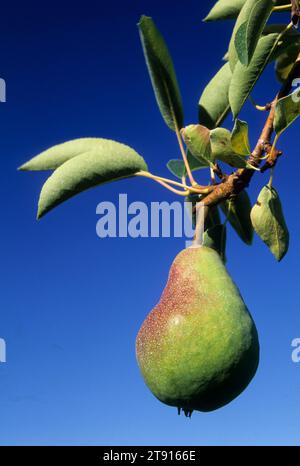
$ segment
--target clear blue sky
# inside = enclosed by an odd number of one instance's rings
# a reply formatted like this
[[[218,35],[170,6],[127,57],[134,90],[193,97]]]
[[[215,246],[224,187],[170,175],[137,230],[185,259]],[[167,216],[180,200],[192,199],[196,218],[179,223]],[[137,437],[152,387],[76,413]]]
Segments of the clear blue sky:
[[[158,300],[174,256],[185,246],[182,239],[116,239],[100,240],[96,235],[96,205],[103,200],[117,201],[118,193],[127,193],[129,200],[158,201],[175,199],[172,194],[146,180],[126,180],[89,191],[66,203],[37,223],[35,219],[38,194],[47,174],[17,172],[16,167],[45,148],[76,137],[95,136],[113,138],[131,145],[145,157],[152,171],[166,175],[166,161],[179,155],[174,135],[163,123],[154,100],[141,49],[136,24],[141,14],[151,15],[165,35],[173,56],[184,100],[186,124],[197,122],[197,102],[202,89],[220,66],[231,31],[232,23],[205,24],[201,21],[212,2],[192,1],[146,1],[86,2],[10,2],[2,5],[0,41],[1,75],[7,82],[7,104],[0,104],[1,202],[1,251],[0,336],[7,341],[7,364],[0,364],[0,444],[174,445],[257,444],[299,444],[300,366],[291,362],[291,340],[300,336],[299,283],[300,226],[299,219],[297,170],[293,167],[298,158],[299,122],[282,138],[280,146],[285,152],[279,164],[274,183],[280,193],[291,234],[290,252],[282,264],[277,264],[265,246],[256,238],[252,248],[245,246],[231,230],[229,234],[228,265],[258,326],[261,343],[261,362],[256,378],[242,396],[221,410],[208,414],[194,413],[192,420],[177,416],[176,410],[159,403],[144,386],[135,359],[135,336],[144,318]],[[253,95],[260,104],[271,101],[278,86],[270,68]],[[265,116],[246,105],[242,117],[250,122],[252,145],[257,138]],[[267,176],[257,175],[249,193],[254,201]],[[230,128],[230,117],[225,124]]]

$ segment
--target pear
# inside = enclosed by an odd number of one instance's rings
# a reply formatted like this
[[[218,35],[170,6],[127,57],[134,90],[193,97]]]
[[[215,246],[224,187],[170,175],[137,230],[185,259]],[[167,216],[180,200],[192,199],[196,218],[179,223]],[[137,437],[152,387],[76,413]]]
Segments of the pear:
[[[259,345],[257,331],[253,320],[236,286],[227,271],[222,260],[216,251],[204,246],[191,247],[179,253],[171,267],[167,284],[159,302],[146,318],[139,331],[136,342],[136,352],[138,363],[144,379],[151,391],[161,402],[178,408],[179,414],[182,409],[188,417],[195,410],[208,412],[219,408],[236,398],[247,386],[255,374],[258,366],[259,356]]]

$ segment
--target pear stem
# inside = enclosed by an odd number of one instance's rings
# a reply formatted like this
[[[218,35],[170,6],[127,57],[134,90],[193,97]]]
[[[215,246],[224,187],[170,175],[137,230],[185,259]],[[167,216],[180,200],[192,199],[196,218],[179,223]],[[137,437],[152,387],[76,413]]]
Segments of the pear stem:
[[[196,223],[194,240],[192,246],[202,246],[203,244],[203,239],[205,220],[208,213],[208,207],[207,207],[202,203],[204,202],[200,202],[196,204]]]
[[[274,175],[274,167],[273,169],[272,167],[271,172],[270,178],[268,184],[269,188],[272,188]]]

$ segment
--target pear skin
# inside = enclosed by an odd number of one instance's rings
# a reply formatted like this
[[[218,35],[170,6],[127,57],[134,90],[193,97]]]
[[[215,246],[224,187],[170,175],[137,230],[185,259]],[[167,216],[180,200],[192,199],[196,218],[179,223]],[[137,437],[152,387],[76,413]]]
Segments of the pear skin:
[[[140,328],[136,342],[136,353],[139,366],[146,384],[155,396],[163,403],[182,409],[189,416],[193,410],[204,411],[212,411],[225,405],[238,396],[247,386],[256,373],[259,360],[259,345],[257,331],[253,320],[236,286],[227,271],[218,253],[212,249],[203,246],[188,248],[179,253],[171,267],[167,284],[157,305],[150,313]]]

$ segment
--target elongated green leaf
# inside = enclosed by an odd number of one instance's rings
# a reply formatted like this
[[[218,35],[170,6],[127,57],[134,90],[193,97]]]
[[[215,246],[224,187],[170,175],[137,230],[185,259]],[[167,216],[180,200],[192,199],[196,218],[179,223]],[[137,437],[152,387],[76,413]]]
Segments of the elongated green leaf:
[[[236,153],[235,152],[232,146],[231,139],[231,132],[224,128],[217,128],[210,131],[210,138],[212,153],[214,159],[220,160],[234,167],[239,168],[243,168],[247,166],[247,161],[245,156],[242,156]]]
[[[214,226],[210,228],[204,232],[203,241],[203,246],[205,246],[213,249],[217,251],[221,257],[224,262],[226,262],[225,249],[226,251],[226,226],[224,225],[219,224]]]
[[[212,160],[212,156],[210,142],[210,133],[209,129],[201,125],[189,125],[181,130],[181,134],[188,148],[192,155],[200,161],[203,165],[210,166]]]
[[[247,0],[242,8],[235,24],[229,46],[229,61],[232,72],[233,71],[239,59],[242,64],[248,65],[253,54],[259,39],[264,28],[267,20],[270,15],[273,5],[272,0]]]
[[[220,126],[230,111],[229,98],[228,96],[230,83],[232,75],[229,64],[227,62],[211,80],[202,93],[199,103],[199,123],[210,129]]]
[[[286,97],[279,99],[276,105],[275,109],[274,128],[277,135],[282,134],[285,129],[292,124],[295,119],[300,116],[300,88],[297,88],[294,92]]]
[[[259,39],[274,6],[273,0],[248,0],[244,6],[243,19],[246,15],[246,19],[241,23],[236,32],[234,40],[234,43],[239,61],[247,67],[250,62],[253,55]]]
[[[182,177],[187,175],[185,165],[182,159],[172,159],[167,163],[167,167],[173,175],[181,179]],[[191,151],[187,151],[187,158],[191,171],[194,171],[208,167],[207,166],[207,164],[204,160],[204,164],[201,160],[196,159],[190,152]]]
[[[205,221],[205,227],[204,229],[206,230],[215,226],[221,224],[221,220],[219,210],[217,206],[211,206],[208,210],[208,212]]]
[[[234,118],[236,118],[256,83],[267,65],[274,50],[278,36],[277,34],[270,34],[260,39],[252,59],[248,67],[238,62],[235,67],[229,90],[229,100]]]
[[[278,47],[275,52],[270,58],[270,61],[275,60],[280,54],[284,53],[286,49],[292,46],[299,48],[299,44],[300,34],[296,29],[292,29],[286,30],[288,25],[284,24],[269,24],[265,26],[261,36],[266,36],[270,34],[275,34],[279,35],[282,34],[282,36],[278,44]],[[223,60],[227,62],[229,61],[229,49],[225,55],[224,54]],[[283,35],[284,30],[285,32]],[[282,0],[285,1],[287,0]]]
[[[228,217],[228,220],[239,236],[246,244],[251,245],[253,238],[253,229],[250,217],[251,207],[251,203],[248,194],[244,189],[234,200],[228,200],[221,204],[221,208],[226,216]]]
[[[300,35],[297,31],[297,35],[290,34],[286,34],[282,37],[278,43],[278,45],[273,51],[269,61],[277,60],[278,58],[284,54],[291,55],[294,53],[294,57],[298,51],[297,56],[300,50]]]
[[[277,192],[273,187],[265,186],[260,193],[257,201],[251,212],[251,220],[254,228],[257,234],[270,249],[273,254],[278,261],[282,260],[288,250],[289,244],[289,234],[284,217],[280,200]]]
[[[180,129],[183,125],[183,117],[182,102],[177,80],[172,60],[169,53],[167,46],[161,34],[150,17],[142,16],[138,25],[142,44],[146,62],[159,109],[166,123],[170,129],[175,130],[177,126]]]
[[[246,122],[236,119],[235,124],[231,134],[231,144],[234,151],[236,153],[240,155],[245,155],[243,156],[249,155],[251,151],[249,142],[248,129],[248,125]]]
[[[290,47],[300,47],[299,37],[288,32],[282,36],[276,33],[269,34],[260,38],[256,50],[249,66],[247,67],[238,62],[236,65],[231,81],[229,91],[229,100],[234,118],[236,118],[245,102],[268,63],[276,59]]]
[[[38,219],[56,206],[75,195],[89,188],[108,182],[132,176],[139,171],[148,171],[147,166],[144,160],[139,154],[129,147],[123,144],[109,140],[102,140],[98,147],[79,155],[67,161],[55,170],[45,183],[41,191],[38,208]],[[76,140],[71,142],[76,146]]]
[[[267,24],[264,29],[262,33],[263,35],[267,35],[271,33],[276,33],[280,34],[287,28],[287,24],[285,23],[275,23],[271,24]],[[296,39],[299,35],[299,33],[296,29],[292,28],[294,29],[290,29],[286,32],[286,36]]]
[[[218,0],[215,4],[206,17],[203,21],[213,21],[227,19],[232,19],[237,17],[246,0]]]
[[[300,52],[300,46],[298,47],[289,47],[284,53],[280,55],[276,61],[275,66],[275,70],[276,76],[279,82],[284,83],[288,77],[293,67],[298,55]]]
[[[276,76],[279,82],[283,83],[287,78],[295,62],[297,57],[300,52],[300,35],[298,31],[294,28],[286,32],[283,37],[281,41],[280,46],[274,55],[274,59],[276,59],[275,68]],[[279,24],[281,25],[271,25],[269,27],[270,31],[273,26],[274,33],[277,26],[277,32],[281,33],[286,27],[286,25]]]
[[[33,171],[54,170],[64,163],[68,160],[84,153],[91,151],[100,147],[101,148],[103,144],[106,144],[107,139],[97,138],[80,138],[56,145],[44,151],[19,167],[20,170],[29,171]]]
[[[214,6],[204,20],[205,21],[213,21],[229,19],[233,19],[237,17],[246,1],[247,0],[219,0]],[[278,0],[273,3],[276,5],[284,5],[289,2],[286,0]]]

